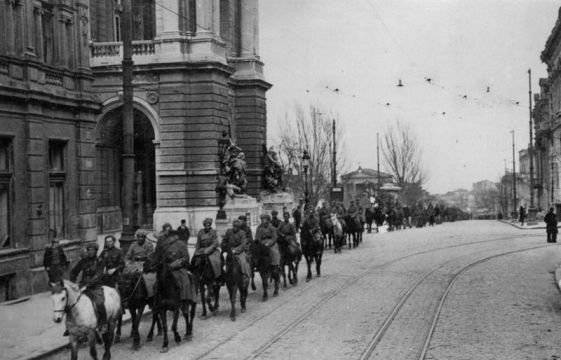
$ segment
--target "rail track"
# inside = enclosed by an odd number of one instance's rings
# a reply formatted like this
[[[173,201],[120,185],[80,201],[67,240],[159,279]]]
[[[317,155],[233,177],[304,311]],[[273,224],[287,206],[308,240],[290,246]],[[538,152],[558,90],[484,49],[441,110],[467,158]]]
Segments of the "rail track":
[[[336,288],[318,300],[305,312],[275,333],[267,342],[255,350],[248,356],[244,359],[255,359],[264,353],[272,346],[279,341],[282,337],[307,319],[324,305],[328,301],[366,277],[373,271],[387,267],[404,260],[423,255],[445,250],[501,241],[510,241],[517,239],[532,238],[540,235],[530,234],[518,235],[502,236],[497,238],[439,247],[416,252],[369,267],[340,286]],[[279,309],[286,304],[282,303],[253,320],[237,332],[226,338],[194,359],[202,359],[211,354],[219,348],[226,344],[241,333]],[[414,284],[415,288],[419,286],[430,274],[442,267],[442,265],[437,268],[424,275],[421,280]],[[306,291],[310,286],[306,286],[294,294],[296,296]],[[410,289],[404,296],[408,297],[415,291]],[[394,319],[403,304],[401,304],[393,316]],[[387,326],[391,325],[391,320]],[[407,299],[402,302],[405,303]],[[399,303],[402,299],[400,298]]]

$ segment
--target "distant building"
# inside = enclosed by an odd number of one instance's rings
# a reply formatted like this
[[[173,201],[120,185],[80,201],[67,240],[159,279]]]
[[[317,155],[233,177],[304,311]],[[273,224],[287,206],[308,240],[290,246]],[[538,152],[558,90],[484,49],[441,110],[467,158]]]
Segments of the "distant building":
[[[368,168],[364,168],[360,167],[356,170],[345,174],[341,176],[344,192],[344,203],[347,207],[351,200],[358,200],[362,202],[369,197],[374,195],[380,181],[381,191],[397,192],[401,189],[393,183],[393,176],[387,173],[381,172],[378,177],[378,171]]]
[[[451,207],[455,207],[465,212],[470,212],[470,205],[473,201],[472,196],[470,191],[465,189],[455,189],[457,190],[450,191],[444,194],[436,195],[437,200],[443,203],[447,206]]]

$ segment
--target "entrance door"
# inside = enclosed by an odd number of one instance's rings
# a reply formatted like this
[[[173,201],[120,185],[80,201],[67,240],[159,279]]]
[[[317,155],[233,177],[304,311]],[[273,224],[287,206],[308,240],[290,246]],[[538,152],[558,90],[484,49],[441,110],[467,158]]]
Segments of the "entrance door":
[[[98,225],[100,233],[104,233],[121,230],[122,226],[122,213],[123,195],[126,191],[123,187],[122,158],[123,137],[122,132],[121,109],[115,109],[107,114],[102,121],[98,134],[97,149],[97,180],[98,188],[97,201]],[[154,131],[150,122],[143,113],[135,109],[134,117],[135,186],[133,190],[135,207],[134,226],[139,227],[152,228],[152,218],[156,204],[155,177],[155,164]]]

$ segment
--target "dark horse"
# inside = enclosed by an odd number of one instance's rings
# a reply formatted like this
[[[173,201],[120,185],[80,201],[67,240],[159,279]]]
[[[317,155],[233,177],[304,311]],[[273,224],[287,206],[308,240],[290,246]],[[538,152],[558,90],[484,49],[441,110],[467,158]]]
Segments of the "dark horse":
[[[157,289],[155,297],[155,304],[154,308],[162,322],[163,332],[164,337],[161,352],[167,352],[169,343],[168,339],[167,318],[167,311],[173,312],[173,322],[171,328],[174,334],[174,339],[177,344],[181,341],[181,337],[177,331],[177,327],[179,311],[181,311],[185,320],[186,328],[185,339],[190,341],[192,337],[193,323],[196,307],[196,302],[192,299],[188,299],[182,300],[181,294],[181,290],[168,264],[163,264],[157,273]],[[192,286],[193,279],[190,280],[191,284],[183,284],[183,286]]]
[[[153,298],[148,298],[147,288],[141,272],[130,273],[122,274],[118,283],[118,287],[121,297],[121,303],[123,311],[128,310],[131,317],[131,336],[133,339],[133,349],[137,351],[140,347],[140,340],[139,327],[145,307],[148,306],[153,307]],[[150,333],[147,341],[151,341],[153,330],[156,323],[158,326],[158,334],[161,334],[161,323],[156,312],[152,312],[152,321]],[[116,343],[120,341],[122,322],[122,313],[118,320],[115,341]]]
[[[296,241],[284,240],[280,240],[280,237],[278,243],[281,256],[281,275],[283,278],[283,286],[287,288],[287,280],[286,282],[287,275],[285,272],[285,267],[288,267],[288,279],[290,284],[297,284],[298,282],[297,274],[298,272],[299,263],[302,257],[302,253],[301,249],[299,245]]]
[[[317,277],[321,276],[321,267],[322,257],[324,246],[324,239],[320,230],[316,229],[307,234],[302,234],[301,240],[302,246],[302,251],[307,263],[308,272],[307,273],[306,281],[310,281],[312,277],[311,265],[315,260],[316,266],[316,273]]]
[[[363,229],[363,224],[359,216],[353,216],[347,215],[345,219],[347,226],[348,247],[357,247],[361,238]],[[352,238],[352,243],[350,242]]]
[[[202,317],[207,318],[207,307],[214,314],[219,310],[219,300],[220,284],[216,278],[213,268],[208,256],[204,255],[198,255],[193,257],[191,262],[192,270],[195,275],[197,282],[197,287],[201,297],[202,309]],[[212,301],[212,300],[214,300],[214,305]]]
[[[225,275],[226,285],[229,295],[231,306],[230,317],[232,321],[236,321],[236,310],[235,305],[238,290],[240,294],[240,304],[242,313],[246,312],[246,301],[248,293],[249,279],[246,275],[243,274],[241,265],[237,256],[235,256],[231,250],[228,250],[226,258],[226,273]]]
[[[331,220],[331,218],[329,214],[320,217],[320,228],[323,236],[327,241],[327,246],[330,250],[332,248],[332,244],[334,240],[333,237],[333,224]]]
[[[252,268],[254,268],[260,273],[263,289],[263,301],[268,300],[268,291],[269,279],[273,279],[275,283],[273,296],[278,296],[280,276],[278,267],[272,265],[269,248],[256,241],[251,244],[250,250],[251,254]],[[252,272],[252,289],[255,289],[254,279],[253,278],[254,274]]]

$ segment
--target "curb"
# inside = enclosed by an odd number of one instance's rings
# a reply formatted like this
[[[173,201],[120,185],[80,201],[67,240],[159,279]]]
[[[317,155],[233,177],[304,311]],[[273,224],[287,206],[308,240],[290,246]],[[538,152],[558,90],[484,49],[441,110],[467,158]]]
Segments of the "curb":
[[[46,358],[55,354],[63,351],[69,349],[70,345],[71,344],[63,344],[65,345],[58,346],[52,349],[46,351],[42,353],[28,357],[21,358],[21,360],[38,360]],[[122,322],[122,326],[131,322],[131,318],[129,316],[127,319],[123,319]],[[149,315],[152,314],[152,310],[150,309],[143,313],[142,319],[145,315]]]
[[[555,281],[556,285],[561,292],[561,266],[558,266],[556,270],[554,275],[555,277]]]
[[[517,224],[518,223],[513,223],[506,220],[498,220],[499,222],[510,225],[518,229],[523,230],[545,230],[546,228],[545,226],[531,227],[523,227]]]

